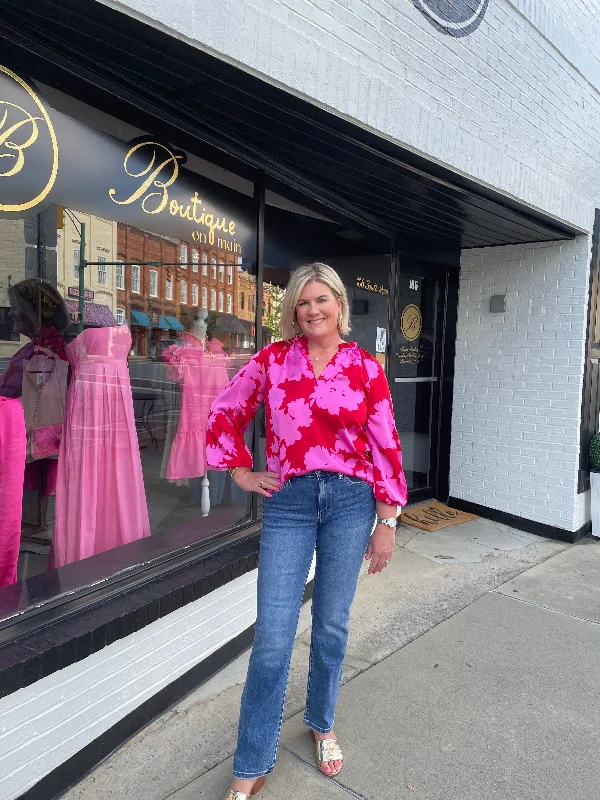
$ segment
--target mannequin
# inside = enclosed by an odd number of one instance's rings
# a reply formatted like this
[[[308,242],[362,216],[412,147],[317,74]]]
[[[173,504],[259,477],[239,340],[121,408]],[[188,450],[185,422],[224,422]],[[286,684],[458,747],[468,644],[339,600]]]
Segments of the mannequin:
[[[190,328],[190,333],[197,338],[203,343],[205,342],[207,330],[207,324],[208,310],[204,309],[198,309],[195,316],[192,321]]]

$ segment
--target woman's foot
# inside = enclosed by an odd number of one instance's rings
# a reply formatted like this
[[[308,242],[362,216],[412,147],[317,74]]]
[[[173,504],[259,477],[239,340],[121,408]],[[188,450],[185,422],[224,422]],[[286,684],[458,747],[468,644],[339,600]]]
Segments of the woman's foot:
[[[333,777],[341,771],[343,764],[343,756],[338,744],[336,735],[333,731],[326,734],[322,734],[310,729],[311,735],[317,746],[317,763],[320,770],[324,775]],[[318,745],[319,741],[328,743],[323,745]]]
[[[244,800],[252,795],[256,794],[261,789],[265,782],[265,776],[253,779],[233,779],[229,794],[226,796],[225,800]]]

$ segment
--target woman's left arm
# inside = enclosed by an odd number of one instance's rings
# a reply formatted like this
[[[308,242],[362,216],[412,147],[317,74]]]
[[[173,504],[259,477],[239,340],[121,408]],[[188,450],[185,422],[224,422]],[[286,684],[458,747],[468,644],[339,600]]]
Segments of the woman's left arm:
[[[402,455],[400,442],[395,423],[389,387],[382,366],[370,356],[365,362],[367,377],[367,416],[365,424],[365,431],[371,447],[374,470],[374,491],[377,504],[377,517],[382,518],[396,518],[397,506],[405,506],[407,499],[407,487],[402,465]],[[379,523],[375,527],[369,543],[366,558],[371,560],[369,574],[379,573],[385,568],[391,559],[395,543],[395,529]]]

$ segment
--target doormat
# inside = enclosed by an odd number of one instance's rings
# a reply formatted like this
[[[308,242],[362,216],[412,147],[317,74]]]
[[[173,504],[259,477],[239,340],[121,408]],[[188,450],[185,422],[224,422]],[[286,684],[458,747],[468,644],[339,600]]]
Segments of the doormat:
[[[440,502],[434,502],[417,506],[402,512],[401,519],[402,522],[428,532],[433,532],[448,527],[464,523],[478,518],[476,515],[452,508],[445,504]]]

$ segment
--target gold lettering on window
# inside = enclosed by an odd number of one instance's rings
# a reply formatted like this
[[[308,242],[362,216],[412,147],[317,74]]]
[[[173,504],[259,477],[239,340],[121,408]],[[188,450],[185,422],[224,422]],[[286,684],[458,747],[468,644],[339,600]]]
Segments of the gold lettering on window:
[[[126,155],[123,166],[127,175],[133,178],[145,178],[140,186],[125,200],[115,200],[116,190],[113,188],[109,189],[109,194],[114,203],[121,205],[128,205],[141,199],[142,210],[149,214],[159,214],[169,202],[168,187],[174,183],[179,173],[179,160],[183,157],[173,153],[170,149],[163,145],[153,142],[145,141],[135,145]],[[131,159],[143,148],[153,148],[149,162],[146,167],[136,172],[129,169]],[[165,169],[168,176],[166,180],[161,180],[160,176]],[[153,187],[160,191],[150,191]]]
[[[45,146],[50,145],[47,167],[39,170],[39,182],[33,192],[37,192],[34,197],[20,203],[6,204],[0,203],[0,212],[20,212],[34,207],[45,199],[54,185],[58,171],[59,160],[58,145],[53,125],[47,112],[38,96],[25,82],[9,69],[0,65],[0,75],[4,75],[20,86],[32,102],[30,109],[26,107],[25,97],[23,106],[0,97],[0,179],[10,178],[20,173],[26,165],[26,152],[35,146],[44,148],[44,140],[47,136]]]

